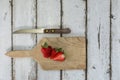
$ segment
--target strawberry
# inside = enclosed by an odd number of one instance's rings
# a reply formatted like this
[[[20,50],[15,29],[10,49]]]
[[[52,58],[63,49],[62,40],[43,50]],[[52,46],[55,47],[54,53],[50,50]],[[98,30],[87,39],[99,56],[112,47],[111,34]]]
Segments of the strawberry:
[[[53,59],[57,53],[55,49],[56,48],[52,49],[52,50],[51,54],[50,59]]]
[[[47,58],[51,56],[52,47],[50,45],[49,47],[47,43],[44,43],[44,44],[41,49],[41,53],[42,52],[44,57]]]
[[[65,56],[63,51],[62,48],[53,48],[53,50],[51,46],[47,46],[49,45],[45,42],[41,49],[41,51],[43,55],[45,58],[49,58],[50,56],[50,59],[57,61],[64,61],[65,60]]]
[[[54,56],[53,60],[58,61],[64,61],[65,59],[65,54],[64,56],[63,52],[59,52]]]
[[[52,50],[51,54],[50,59],[53,59],[56,55],[58,52],[62,52],[62,48],[56,48],[52,49]]]

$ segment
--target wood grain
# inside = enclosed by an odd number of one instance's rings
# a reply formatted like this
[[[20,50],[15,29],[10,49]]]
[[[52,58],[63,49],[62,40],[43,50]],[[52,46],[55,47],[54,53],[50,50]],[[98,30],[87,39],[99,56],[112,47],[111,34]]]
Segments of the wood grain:
[[[111,14],[111,42],[112,40],[111,45],[111,63],[112,69],[111,67],[112,73],[111,80],[119,80],[120,78],[119,73],[120,75],[120,14],[119,16],[120,10],[120,0],[112,0],[111,4],[112,2],[111,11],[112,11]]]
[[[14,0],[13,3],[13,31],[20,29],[26,28],[24,29],[31,28],[36,28],[34,27],[35,25],[35,0]],[[13,67],[14,71],[13,69],[13,74],[14,80],[36,80],[36,64],[32,59],[28,58],[20,59],[20,58],[18,59],[14,59],[14,63]],[[13,34],[13,46],[14,50],[28,50],[32,48],[36,43],[36,39],[35,35],[28,34],[24,35],[26,34]]]
[[[20,58],[27,57],[31,57],[31,50],[19,50],[21,51],[17,50],[13,50],[15,51],[10,51],[5,54],[8,56],[14,58]]]
[[[37,3],[37,22],[38,28],[43,27],[48,28],[46,27],[51,28],[59,28],[60,22],[60,1],[58,0],[38,0]],[[59,70],[51,71],[46,71],[40,68],[39,64],[38,67],[38,73],[37,77],[38,75],[38,80],[59,80],[60,78],[60,72]],[[57,34],[51,35],[50,33],[49,35],[45,34],[38,34],[37,39],[38,43],[39,41],[42,37],[59,37],[59,35]]]
[[[63,15],[62,18],[63,19],[62,22],[63,28],[65,27],[69,27],[71,29],[71,33],[70,34],[66,34],[62,36],[68,37],[66,36],[84,36],[85,38],[85,17],[86,19],[85,14],[85,8],[86,10],[85,5],[85,1],[83,0],[62,0]],[[85,80],[85,70],[72,70],[74,71],[65,70],[64,72],[63,70],[62,80],[74,80],[72,79],[77,80]]]
[[[105,1],[99,0],[88,0],[87,5],[88,3],[87,8],[88,11],[87,15],[88,13],[87,24],[88,22],[87,27],[87,37],[88,41],[87,44],[88,42],[87,46],[88,45],[87,49],[88,55],[88,63],[86,64],[88,64],[87,68],[88,66],[87,80],[110,80],[110,65],[109,67],[110,61],[110,43],[109,45],[110,41],[110,16],[109,18],[110,14],[110,0],[103,0]]]
[[[11,50],[11,41],[12,43],[11,38],[11,9],[10,4],[8,0],[1,0],[0,3],[0,80],[11,80],[12,79],[11,72],[11,58],[8,57],[4,55],[6,52]]]
[[[85,45],[86,39],[83,37],[64,37],[60,38],[62,37],[59,37],[55,38],[45,38],[41,39],[40,43],[32,50],[31,54],[34,59],[37,60],[38,63],[41,64],[42,68],[46,70],[58,70],[62,69],[60,70],[75,69],[86,69],[86,44]],[[62,48],[64,50],[66,58],[65,61],[61,62],[54,61],[49,59],[44,58],[42,54],[42,52],[40,52],[41,46],[41,45],[45,43],[46,42],[54,48]]]
[[[54,38],[42,38],[38,44],[37,43],[36,47],[31,50],[11,51],[6,54],[6,55],[11,57],[13,58],[17,58],[17,57],[19,58],[30,57],[37,61],[42,68],[46,70],[62,70],[77,69],[84,69],[82,70],[86,69],[86,41],[85,37],[56,37]],[[62,62],[54,61],[48,58],[44,58],[42,54],[44,54],[39,50],[42,48],[41,45],[44,45],[45,41],[48,45],[52,46],[52,48],[61,48],[63,49],[65,54],[65,59],[66,57],[65,61]]]

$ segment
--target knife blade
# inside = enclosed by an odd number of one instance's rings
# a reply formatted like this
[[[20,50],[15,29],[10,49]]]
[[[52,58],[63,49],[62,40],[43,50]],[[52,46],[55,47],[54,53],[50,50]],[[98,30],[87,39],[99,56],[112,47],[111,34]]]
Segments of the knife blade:
[[[12,33],[16,33],[14,34],[18,33],[16,34],[23,33],[42,33],[55,34],[63,33],[66,34],[70,33],[72,31],[68,28],[60,29],[52,28],[54,29],[50,28],[52,29],[39,28],[41,29],[24,29],[18,30]]]

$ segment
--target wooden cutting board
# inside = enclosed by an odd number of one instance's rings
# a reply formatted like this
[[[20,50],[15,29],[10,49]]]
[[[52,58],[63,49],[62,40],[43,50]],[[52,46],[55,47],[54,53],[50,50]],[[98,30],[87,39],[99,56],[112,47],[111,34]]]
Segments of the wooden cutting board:
[[[6,55],[11,57],[16,58],[20,57],[21,58],[26,57],[30,57],[37,61],[41,66],[43,69],[48,70],[59,70],[63,69],[61,70],[74,69],[86,69],[86,41],[84,37],[56,37],[54,38],[45,38],[41,39],[39,43],[31,50],[15,51],[11,51],[7,53],[6,54]],[[61,62],[57,61],[54,61],[48,58],[44,58],[41,52],[41,45],[42,45],[46,42],[53,47],[63,48],[62,49],[64,50],[66,58],[65,61]]]

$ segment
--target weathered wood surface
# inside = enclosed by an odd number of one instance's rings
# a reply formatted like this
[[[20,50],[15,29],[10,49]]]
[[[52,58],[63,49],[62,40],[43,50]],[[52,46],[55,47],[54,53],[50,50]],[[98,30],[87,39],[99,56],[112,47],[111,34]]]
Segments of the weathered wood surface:
[[[63,13],[62,18],[62,22],[63,28],[68,27],[71,29],[71,33],[66,35],[67,34],[63,34],[63,36],[85,36],[85,18],[86,20],[85,12],[86,10],[85,5],[85,1],[83,0],[64,0],[62,1],[62,5],[63,11],[62,9]],[[68,70],[64,70],[66,71],[63,71],[62,78],[64,80],[74,80],[72,79],[79,80],[85,80],[85,70],[76,70],[72,71]]]
[[[12,79],[11,74],[12,74],[11,67],[11,58],[10,58],[6,56],[5,55],[6,52],[11,50],[11,46],[12,48],[11,43],[12,43],[11,40],[11,35],[12,37],[11,32],[11,11],[10,4],[8,0],[3,0],[1,1],[0,2],[0,80],[11,80]]]
[[[87,63],[88,61],[87,66],[87,80],[110,80],[110,0],[103,0],[105,1],[99,0],[88,0],[87,5],[88,3],[87,8],[87,41],[88,39],[87,44],[87,56],[88,54]]]
[[[60,1],[58,0],[37,0],[37,26],[38,26],[37,28],[43,27],[54,28],[59,28],[60,22]],[[37,73],[38,73],[37,76],[37,80],[60,80],[60,72],[59,70],[51,71],[46,71],[41,68],[40,67],[38,64]],[[48,34],[38,34],[37,37],[37,42],[39,42],[39,40],[43,37],[58,37],[61,35],[57,34],[51,35],[52,34],[46,35]]]
[[[120,0],[112,0],[111,4],[112,2],[111,6],[112,4],[111,9],[111,65],[112,69],[111,67],[112,71],[112,75],[111,78],[112,76],[111,80],[119,80],[120,78],[120,74],[119,76],[120,72]]]
[[[120,30],[119,25],[120,1],[118,0],[1,0],[0,3],[0,80],[54,80],[74,80],[72,79],[79,80],[119,80],[120,78],[119,73],[120,75],[120,66],[119,62],[120,58],[119,52],[120,44],[119,46],[120,39],[119,32],[120,34],[119,28]],[[12,31],[23,28],[35,28],[35,25],[37,25],[41,27],[55,27],[59,28],[61,24],[63,28],[64,27],[70,27],[72,30],[71,34],[65,35],[62,36],[86,36],[87,40],[87,69],[86,71],[82,70],[77,70],[71,71],[67,70],[60,72],[62,71],[45,71],[40,68],[33,60],[28,58],[24,59],[13,59],[13,63],[10,58],[4,55],[8,50],[9,52],[12,48],[15,50],[21,49],[22,50],[30,49],[36,44],[38,40],[45,36],[48,37],[58,37],[61,35],[51,35],[41,34],[43,35],[38,34],[37,37],[33,34],[29,34],[25,35],[21,34],[17,35],[15,34],[11,34]],[[21,27],[23,26],[29,26],[27,27]]]
[[[27,28],[36,28],[34,27],[36,22],[36,21],[35,17],[36,19],[35,14],[36,10],[35,9],[35,0],[13,0],[13,15],[12,13],[13,21],[13,31],[20,29]],[[16,80],[35,80],[36,78],[36,64],[33,60],[29,58],[24,58],[26,59],[13,59],[13,79]],[[13,34],[13,50],[28,50],[32,48],[36,43],[36,38],[34,34],[30,35],[32,34],[25,34],[27,35],[21,34]],[[24,27],[25,26],[27,27]]]

